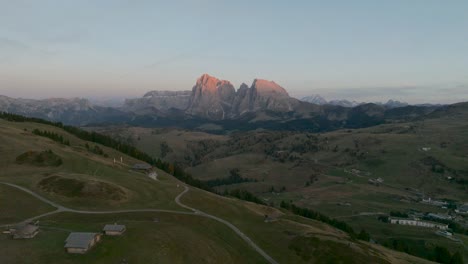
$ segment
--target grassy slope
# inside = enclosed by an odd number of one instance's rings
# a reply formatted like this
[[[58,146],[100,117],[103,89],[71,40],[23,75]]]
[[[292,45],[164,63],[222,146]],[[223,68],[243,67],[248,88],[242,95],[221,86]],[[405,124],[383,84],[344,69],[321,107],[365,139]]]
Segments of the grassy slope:
[[[81,215],[69,213],[64,213],[41,219],[42,230],[34,240],[12,240],[0,237],[2,263],[118,263],[124,259],[131,263],[265,263],[264,259],[224,225],[205,218],[157,213],[143,213],[100,215]],[[122,237],[105,237],[100,243],[85,255],[71,255],[64,252],[64,242],[70,231],[97,232],[106,224],[116,222],[126,225],[127,231]],[[31,249],[27,255],[23,254],[25,248]],[[153,218],[158,218],[160,222],[154,223]]]
[[[173,209],[178,208],[173,199],[179,192],[168,177],[161,177],[161,182],[156,183],[141,173],[128,172],[128,166],[137,161],[111,149],[101,146],[109,156],[108,158],[91,153],[84,148],[85,142],[56,128],[34,123],[10,123],[0,120],[0,141],[5,142],[0,151],[0,165],[2,169],[1,180],[22,185],[64,205],[74,208],[100,209],[125,208],[156,208]],[[84,180],[95,180],[112,183],[125,189],[128,195],[128,199],[118,202],[84,197],[72,198],[54,195],[41,190],[37,185],[40,180],[51,175],[56,175]],[[51,149],[63,159],[63,165],[59,167],[41,167],[22,165],[18,165],[13,162],[17,156],[29,150],[41,150]],[[71,141],[71,148],[61,145],[47,138],[35,136],[28,132],[35,128],[58,132]],[[113,156],[119,159],[122,155],[126,165],[113,165]],[[25,127],[29,131],[22,131]]]
[[[335,131],[318,135],[321,151],[302,154],[303,162],[276,162],[262,153],[246,152],[206,161],[197,166],[186,169],[199,179],[209,179],[227,176],[230,168],[239,168],[242,176],[257,179],[257,183],[246,183],[220,187],[219,190],[237,188],[242,188],[253,192],[270,202],[277,204],[282,200],[292,200],[298,204],[350,222],[353,227],[358,230],[362,228],[369,230],[375,239],[382,243],[389,238],[417,239],[427,239],[431,245],[442,245],[454,251],[462,251],[468,260],[468,250],[464,249],[457,243],[434,235],[432,230],[416,229],[408,230],[383,224],[377,220],[377,216],[354,216],[364,212],[376,212],[404,211],[415,209],[424,212],[446,213],[447,210],[414,202],[421,197],[405,188],[413,188],[426,195],[438,199],[445,198],[455,200],[461,203],[468,201],[468,191],[465,187],[447,180],[448,173],[441,174],[432,172],[430,166],[424,165],[422,159],[429,157],[433,157],[452,169],[468,171],[468,119],[459,117],[455,118],[449,116],[441,118],[410,123],[389,124],[363,129]],[[179,152],[184,152],[184,147],[179,145],[191,133],[185,132],[179,135],[176,130],[167,130],[158,134],[158,138],[165,138],[170,146],[175,145]],[[306,138],[306,134],[296,134],[272,143],[279,147],[295,144]],[[368,179],[382,177],[386,182],[379,187],[368,184]],[[372,173],[369,175],[354,175],[343,171],[354,168]],[[151,148],[155,138],[146,138],[143,133],[140,141],[145,142],[145,148]],[[310,178],[311,174],[317,175],[317,181],[306,188],[305,184]],[[348,149],[364,154],[364,158],[357,158],[344,150]],[[278,193],[267,192],[272,186],[278,191],[282,186],[286,186],[286,192]],[[352,206],[338,206],[342,202],[349,202]],[[423,151],[421,147],[430,147],[431,151]],[[338,151],[334,152],[334,147],[338,145]],[[381,230],[388,230],[383,234]]]
[[[13,241],[4,236],[0,236],[0,254],[2,263],[115,263],[125,258],[131,263],[151,262],[174,263],[192,262],[197,263],[261,263],[265,261],[231,230],[215,221],[194,216],[179,216],[166,214],[146,213],[101,215],[81,215],[69,213],[49,216],[41,221],[42,230],[36,239]],[[57,202],[74,208],[101,209],[129,208],[134,209],[147,207],[183,210],[174,203],[174,198],[181,190],[176,186],[177,180],[159,171],[161,182],[156,182],[141,174],[128,172],[128,167],[113,165],[112,157],[122,155],[102,146],[109,158],[89,153],[83,148],[84,142],[58,129],[43,125],[27,123],[11,123],[0,120],[0,141],[6,142],[0,150],[0,166],[3,172],[0,176],[0,180],[15,183],[31,189]],[[384,256],[373,246],[364,243],[351,241],[343,233],[317,222],[289,215],[283,216],[276,222],[268,223],[263,222],[264,214],[283,214],[275,209],[221,197],[194,188],[182,198],[183,202],[231,222],[252,238],[257,244],[281,263],[301,263],[310,261],[303,258],[290,246],[294,239],[312,237],[321,241],[316,247],[325,249],[338,247],[349,256],[360,253],[367,261],[387,263],[395,259],[413,263],[424,263],[424,261],[399,253],[383,250]],[[37,182],[42,178],[57,174],[65,177],[103,181],[117,185],[129,192],[129,200],[115,202],[84,197],[80,198],[70,198],[48,194],[37,187]],[[99,231],[104,224],[114,222],[125,223],[129,230],[123,238],[107,238],[88,254],[81,256],[73,256],[63,253],[63,242],[69,231]],[[64,160],[63,166],[42,168],[13,164],[16,156],[28,150],[40,150],[51,149]],[[60,145],[46,138],[35,136],[30,133],[33,127],[58,132],[71,141],[71,147]],[[26,208],[17,208],[25,211],[17,213],[29,216],[30,210]],[[136,161],[124,156],[124,160],[130,164]],[[160,223],[151,223],[154,217],[160,218]],[[326,257],[322,257],[311,261],[328,261]],[[30,254],[23,254],[25,247]]]
[[[15,223],[34,216],[51,211],[55,210],[55,208],[43,203],[34,197],[28,194],[9,186],[3,185],[0,184],[0,206],[1,210],[0,219],[0,224],[6,224]]]

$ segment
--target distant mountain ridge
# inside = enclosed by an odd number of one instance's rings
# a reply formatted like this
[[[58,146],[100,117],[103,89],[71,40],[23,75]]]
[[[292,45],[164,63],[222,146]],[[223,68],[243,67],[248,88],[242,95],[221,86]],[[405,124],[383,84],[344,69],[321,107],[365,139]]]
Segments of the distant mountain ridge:
[[[143,98],[130,99],[126,100],[123,110],[137,113],[149,113],[152,111],[155,113],[169,114],[175,110],[183,111],[187,115],[214,120],[221,120],[238,118],[247,113],[263,111],[282,112],[280,113],[293,112],[300,103],[297,99],[290,97],[286,90],[282,87],[274,82],[260,79],[255,79],[249,88],[244,82],[237,91],[233,85],[228,81],[219,79],[204,73],[196,82],[191,91],[179,91],[175,92],[167,91],[152,91],[145,94]]]
[[[170,126],[191,129],[205,129],[206,124],[218,131],[249,130],[261,128],[275,130],[291,130],[328,131],[343,128],[358,128],[372,126],[388,122],[409,121],[429,116],[434,111],[444,106],[437,105],[410,106],[400,102],[390,100],[384,104],[350,102],[345,100],[328,102],[320,96],[316,95],[303,99],[311,102],[306,102],[290,97],[287,91],[275,82],[255,78],[250,87],[244,83],[236,90],[232,83],[205,74],[199,77],[190,91],[149,91],[139,98],[126,99],[124,105],[117,107],[106,107],[93,104],[86,99],[77,98],[67,99],[49,99],[39,100],[10,98],[5,96],[0,96],[0,111],[8,112],[81,126],[93,124],[123,124],[135,126],[158,127],[165,127]]]
[[[18,99],[8,97],[0,95],[0,111],[7,112],[45,119],[57,122],[61,122],[78,125],[85,125],[91,123],[108,123],[117,122],[127,117],[128,114],[116,108],[99,106],[91,104],[88,99],[78,98],[65,99],[63,98],[55,98],[39,100],[18,98]]]
[[[332,100],[328,101],[324,98],[318,94],[314,94],[314,95],[304,97],[300,99],[301,101],[319,105],[332,105],[346,107],[355,107],[364,104],[368,104],[365,102],[350,101],[345,99],[339,100]],[[383,105],[383,106],[391,108],[404,107],[409,105],[408,103],[390,99],[386,103],[376,102],[371,102],[378,105]]]

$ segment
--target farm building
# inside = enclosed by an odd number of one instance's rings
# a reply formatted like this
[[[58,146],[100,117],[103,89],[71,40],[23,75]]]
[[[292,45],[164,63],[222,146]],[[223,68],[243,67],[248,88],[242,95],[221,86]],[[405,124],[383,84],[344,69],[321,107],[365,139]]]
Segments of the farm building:
[[[36,236],[39,230],[39,228],[37,225],[31,224],[27,224],[25,225],[17,226],[16,228],[10,229],[10,233],[12,234],[13,239],[23,239],[32,238]]]
[[[423,227],[440,229],[441,230],[447,230],[449,225],[437,223],[426,221],[415,220],[411,219],[391,218],[389,220],[391,224],[395,224],[406,225]]]
[[[461,206],[456,209],[455,212],[461,214],[468,214],[468,204],[465,204]]]
[[[108,224],[104,226],[103,231],[106,235],[116,236],[117,235],[122,235],[126,230],[126,226],[124,225],[110,224]]]
[[[76,253],[83,254],[85,253],[97,243],[99,242],[101,238],[101,234],[97,233],[85,233],[78,232],[74,233],[71,233],[65,241],[65,248],[68,253]]]
[[[148,164],[144,163],[139,163],[135,164],[130,168],[135,171],[146,172],[150,172],[152,170],[152,166]]]

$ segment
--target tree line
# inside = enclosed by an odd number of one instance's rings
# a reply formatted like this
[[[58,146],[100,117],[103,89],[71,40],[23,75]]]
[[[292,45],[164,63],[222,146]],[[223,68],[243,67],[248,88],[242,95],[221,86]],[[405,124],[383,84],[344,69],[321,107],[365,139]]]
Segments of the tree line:
[[[60,143],[65,145],[70,146],[70,141],[63,138],[63,136],[57,133],[52,132],[48,131],[42,131],[38,129],[35,129],[31,132],[34,134],[39,136],[46,137]]]
[[[240,174],[240,173],[239,169],[235,168],[230,170],[230,174],[228,177],[224,178],[218,178],[210,180],[206,180],[205,182],[209,187],[213,187],[225,185],[229,185],[247,182],[257,182],[257,180],[255,179],[247,178],[243,178]]]
[[[285,201],[281,201],[280,207],[286,209],[294,214],[299,215],[304,217],[322,222],[330,225],[347,233],[350,237],[354,239],[358,239],[367,241],[371,240],[369,234],[363,229],[358,235],[352,227],[345,222],[331,218],[325,215],[310,209],[297,206],[290,202]]]
[[[394,238],[389,241],[384,242],[383,245],[384,246],[397,251],[404,252],[408,254],[423,258],[440,263],[447,264],[462,264],[464,263],[462,254],[460,252],[456,252],[452,255],[447,248],[440,246],[436,246],[432,248],[424,246],[424,250],[419,250],[412,247],[403,239],[398,239]]]

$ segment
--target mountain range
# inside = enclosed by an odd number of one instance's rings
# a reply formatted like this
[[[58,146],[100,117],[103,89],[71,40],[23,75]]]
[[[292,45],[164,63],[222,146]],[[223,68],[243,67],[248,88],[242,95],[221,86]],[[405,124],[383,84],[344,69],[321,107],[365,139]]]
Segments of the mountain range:
[[[143,98],[131,99],[125,101],[124,109],[138,114],[145,113],[161,114],[169,115],[175,111],[182,112],[188,116],[203,118],[210,120],[217,120],[236,119],[248,113],[252,113],[264,111],[271,111],[280,113],[293,112],[301,102],[294,98],[290,97],[286,90],[274,82],[260,79],[255,79],[250,87],[243,82],[237,90],[229,81],[221,80],[207,74],[203,74],[196,82],[191,91],[152,91],[145,94]]]
[[[346,107],[355,107],[359,105],[366,104],[365,102],[350,101],[345,99],[339,100],[332,100],[328,101],[321,96],[317,94],[309,96],[307,96],[302,98],[301,101],[307,102],[319,105],[332,105]],[[372,102],[375,104],[384,106],[390,108],[404,107],[409,105],[408,103],[390,99],[386,103],[376,102]]]
[[[183,91],[150,91],[140,98],[126,99],[122,106],[106,107],[96,104],[92,104],[89,100],[76,98],[68,99],[59,99],[55,98],[40,100],[10,98],[5,96],[0,96],[0,111],[8,112],[62,122],[68,124],[83,126],[93,124],[112,123],[145,126],[172,126],[192,128],[197,128],[207,124],[216,124],[224,130],[247,130],[260,128],[323,131],[341,128],[355,128],[402,120],[414,119],[428,114],[441,107],[432,105],[412,106],[396,101],[391,100],[386,103],[358,103],[345,100],[328,102],[319,95],[306,97],[301,100],[291,97],[286,90],[275,82],[261,79],[255,79],[250,86],[244,83],[236,90],[233,84],[226,80],[221,80],[204,73],[195,83],[191,90]]]

